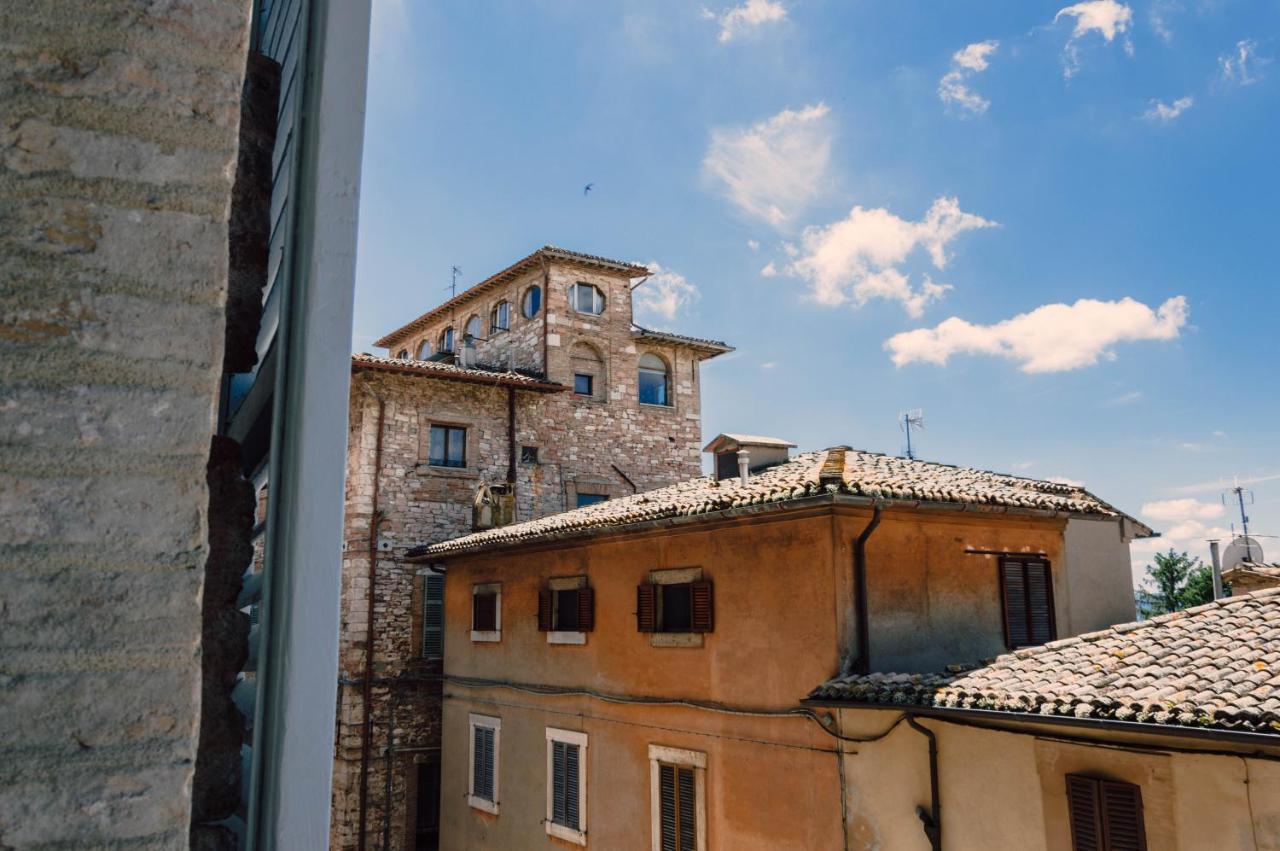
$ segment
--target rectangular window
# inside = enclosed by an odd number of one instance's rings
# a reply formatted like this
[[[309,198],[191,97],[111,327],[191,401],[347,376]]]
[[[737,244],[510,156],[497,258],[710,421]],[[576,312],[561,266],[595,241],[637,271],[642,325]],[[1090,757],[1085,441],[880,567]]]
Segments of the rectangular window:
[[[581,732],[547,728],[547,794],[546,833],[579,844],[586,845],[586,761],[587,735]]]
[[[1066,778],[1069,815],[1073,851],[1145,851],[1146,847],[1141,790],[1137,785],[1091,777],[1079,774],[1068,774]]]
[[[499,331],[507,330],[509,327],[510,307],[509,303],[504,301],[494,307],[491,317],[491,333]]]
[[[521,446],[521,455],[520,457],[521,463],[533,464],[537,464],[539,461],[538,446]]]
[[[473,586],[473,595],[471,635],[472,641],[485,642],[500,642],[501,632],[501,586],[497,582]]]
[[[1043,644],[1056,638],[1051,576],[1049,563],[1042,558],[1005,557],[999,560],[1000,581],[1003,605],[1006,645],[1011,648]]]
[[[466,429],[462,427],[441,425],[431,425],[428,463],[432,466],[461,468],[466,466]]]
[[[577,492],[575,499],[575,507],[579,508],[600,503],[608,500],[608,494],[585,493]]]
[[[644,404],[659,405],[664,406],[669,405],[667,389],[667,374],[663,372],[641,368],[638,375],[639,381],[639,401]]]
[[[587,585],[587,576],[551,578],[547,587],[539,589],[537,617],[538,630],[548,633],[548,644],[584,644],[586,640],[585,633],[592,631],[594,626],[594,590]]]
[[[594,377],[588,374],[576,373],[574,376],[574,394],[584,396],[593,396]]]
[[[698,633],[714,631],[712,582],[700,580],[692,582],[670,583],[646,583],[638,586],[637,618],[639,631],[663,633]]]
[[[422,656],[427,659],[439,659],[443,656],[444,612],[444,593],[445,575],[431,572],[424,576],[422,636]]]
[[[653,745],[649,746],[651,769],[652,851],[705,851],[706,845],[705,787],[706,777],[706,757],[704,753]]]
[[[471,713],[469,717],[470,739],[468,797],[471,806],[494,814],[498,813],[500,718]]]

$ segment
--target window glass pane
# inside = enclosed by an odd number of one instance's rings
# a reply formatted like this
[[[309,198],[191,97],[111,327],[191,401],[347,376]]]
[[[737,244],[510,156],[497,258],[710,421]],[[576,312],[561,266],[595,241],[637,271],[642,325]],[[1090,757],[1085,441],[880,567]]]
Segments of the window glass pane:
[[[479,316],[472,316],[466,324],[464,333],[474,339],[480,338],[482,330]]]
[[[555,629],[561,631],[575,631],[579,629],[578,606],[578,592],[575,588],[571,590],[560,590],[555,592]]]
[[[433,426],[430,431],[429,458],[429,464],[436,465],[441,465],[445,463],[445,453],[446,431],[443,427]]]
[[[453,466],[463,466],[465,462],[465,430],[458,428],[448,428],[447,462]]]
[[[443,351],[452,351],[454,348],[454,328],[448,328],[443,332],[440,345],[440,349]]]
[[[526,318],[531,318],[539,312],[541,304],[541,289],[537,286],[533,286],[528,289],[525,294],[523,304],[523,313]]]
[[[665,372],[659,372],[642,368],[639,372],[639,401],[644,404],[663,405],[669,404],[667,390],[667,377]]]
[[[660,585],[662,596],[661,619],[661,630],[668,632],[682,632],[691,630],[692,621],[691,588],[689,584]]]
[[[593,395],[593,376],[584,374],[575,374],[574,381],[574,393],[580,395],[588,396]]]
[[[603,502],[608,500],[608,495],[602,494],[578,493],[576,497],[576,507],[583,507]]]
[[[579,283],[574,285],[573,296],[575,309],[579,312],[596,315],[603,311],[603,295],[597,287],[587,284]]]

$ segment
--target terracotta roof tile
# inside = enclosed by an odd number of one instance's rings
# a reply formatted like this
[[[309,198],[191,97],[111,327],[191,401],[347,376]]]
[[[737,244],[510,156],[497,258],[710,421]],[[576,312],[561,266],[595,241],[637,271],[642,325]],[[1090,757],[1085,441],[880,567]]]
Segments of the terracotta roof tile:
[[[1079,487],[979,470],[835,447],[796,455],[788,462],[754,473],[744,487],[737,478],[720,481],[705,476],[671,486],[530,521],[481,532],[422,548],[417,554],[441,554],[575,535],[655,520],[695,516],[734,508],[782,502],[826,494],[872,497],[889,501],[930,502],[1036,510],[1113,517],[1126,515]],[[842,474],[823,475],[836,465],[843,456]]]
[[[369,369],[468,382],[520,387],[547,392],[554,392],[566,389],[563,385],[548,381],[538,376],[516,371],[482,366],[464,367],[444,362],[382,357],[366,353],[351,355],[352,369]]]
[[[1000,656],[990,664],[965,671],[930,674],[877,673],[836,678],[814,689],[809,699],[864,705],[891,705],[995,710],[1053,716],[1107,719],[1280,734],[1280,589],[1270,589],[1245,596],[1228,598],[1188,610],[1115,627]]]

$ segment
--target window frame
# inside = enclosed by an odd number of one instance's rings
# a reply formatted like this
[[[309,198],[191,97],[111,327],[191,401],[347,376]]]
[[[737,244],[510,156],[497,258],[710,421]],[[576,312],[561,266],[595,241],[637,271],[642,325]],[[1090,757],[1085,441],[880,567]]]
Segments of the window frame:
[[[473,596],[471,612],[470,636],[472,643],[492,643],[501,641],[502,625],[502,587],[500,582],[493,582],[489,583],[481,583],[473,585]],[[495,596],[494,630],[477,630],[475,620],[475,598],[491,594]]]
[[[444,655],[444,637],[445,633],[444,606],[445,574],[429,569],[423,573],[422,600],[422,621],[419,648],[422,659],[434,661],[442,660]],[[439,614],[439,626],[429,630],[427,613],[428,606],[437,606]],[[427,645],[429,633],[438,635],[438,653],[429,653]],[[438,600],[433,600],[430,591],[433,579],[438,581],[439,591]]]
[[[546,816],[544,820],[545,829],[547,834],[563,840],[581,845],[587,845],[587,759],[588,735],[584,732],[549,727],[545,729],[546,739]],[[554,813],[554,781],[553,748],[555,742],[578,747],[578,825],[577,829],[553,821]]]
[[[468,767],[467,796],[469,805],[473,808],[499,816],[500,806],[500,791],[501,717],[489,716],[476,713],[468,713]],[[492,771],[493,777],[492,800],[484,798],[475,794],[475,732],[478,727],[493,730],[493,756]]]
[[[484,323],[480,315],[477,313],[471,315],[464,324],[463,333],[464,344],[469,335],[473,341],[479,341],[484,339],[480,333],[473,333],[469,330],[474,322],[476,326],[477,332],[483,332]]]
[[[520,303],[520,312],[522,317],[526,319],[533,319],[543,310],[543,296],[542,289],[538,284],[533,284],[526,288],[521,296]],[[531,311],[528,306],[531,298],[537,298],[537,304]]]
[[[1140,851],[1146,851],[1148,846],[1146,836],[1145,813],[1141,785],[1094,775],[1086,772],[1070,772],[1064,776],[1069,836],[1072,849],[1091,848],[1097,851],[1109,851],[1113,848],[1111,820],[1108,815],[1107,789],[1120,790],[1134,801],[1134,823],[1130,826],[1135,830]],[[1076,814],[1076,802],[1077,788],[1085,783],[1089,788],[1079,790],[1080,794],[1088,794],[1091,819],[1091,836],[1083,837],[1079,836]],[[1082,846],[1081,839],[1087,841]]]
[[[573,393],[575,397],[587,399],[595,399],[595,374],[578,372],[574,372],[574,384]],[[586,379],[588,389],[585,393],[580,391],[578,386],[580,379]]]
[[[441,331],[439,338],[437,349],[438,352],[447,352],[451,353],[455,351],[456,337],[455,329],[451,324]]]
[[[442,423],[432,422],[428,424],[427,455],[427,466],[436,468],[458,470],[467,469],[467,462],[468,426],[451,423]],[[445,433],[444,437],[445,463],[437,463],[433,460],[431,452],[431,437],[436,429],[442,429]],[[459,430],[462,434],[462,455],[460,464],[454,464],[448,463],[449,449],[449,434]]]
[[[714,583],[704,575],[701,567],[652,570],[637,589],[637,631],[650,635],[650,645],[654,647],[702,647],[705,643],[705,635],[715,632],[715,598]],[[690,599],[690,628],[676,631],[664,629],[662,606],[663,586],[691,586]],[[706,627],[700,627],[694,615],[694,603],[692,586],[705,585],[709,596]],[[642,619],[644,606],[640,598],[645,594],[645,587],[651,588],[653,612],[653,630],[643,629]]]
[[[490,312],[490,335],[501,332],[510,330],[510,302],[504,299],[496,303],[492,308]],[[503,325],[498,323],[499,316],[505,311],[505,316],[503,319]]]
[[[603,290],[598,286],[589,282],[577,281],[570,286],[570,306],[574,312],[582,315],[597,316],[603,315],[607,306],[607,298]],[[579,305],[579,288],[589,288],[593,293],[591,300],[591,307],[595,308],[598,304],[598,310],[582,310]]]
[[[997,575],[1002,617],[1003,640],[1007,649],[1011,650],[1041,645],[1057,639],[1056,612],[1052,566],[1048,558],[1035,554],[1024,554],[1011,553],[1000,555],[997,559]],[[1026,627],[1027,641],[1023,643],[1015,643],[1010,629],[1009,595],[1006,584],[1006,565],[1014,562],[1022,564],[1023,603],[1026,613]],[[1049,636],[1045,642],[1034,641],[1032,623],[1032,611],[1030,585],[1028,578],[1028,568],[1031,563],[1043,564],[1045,577],[1047,615]]]
[[[652,851],[662,851],[660,772],[663,765],[692,769],[694,775],[695,793],[695,848],[689,851],[706,851],[707,842],[706,791],[706,753],[702,752],[650,744],[648,750],[650,765],[651,845]]]
[[[587,641],[587,633],[594,630],[594,614],[592,614],[591,622],[584,627],[580,620],[577,629],[573,630],[558,629],[556,624],[559,604],[558,593],[572,591],[579,593],[590,589],[588,577],[583,575],[568,577],[551,577],[543,590],[550,594],[550,618],[546,632],[548,644],[567,645],[584,645]],[[594,611],[594,593],[592,592],[589,604]],[[540,614],[539,619],[539,629],[542,625]]]
[[[637,402],[642,405],[659,408],[670,409],[675,407],[673,380],[673,370],[670,364],[666,359],[654,352],[642,352],[637,362]],[[643,400],[643,385],[640,378],[647,373],[652,375],[661,373],[664,402],[648,402]],[[652,357],[662,363],[663,367],[661,371],[654,368],[644,366],[643,361],[646,356]]]
[[[415,348],[415,359],[420,360],[425,360],[431,356],[431,341],[425,337],[420,340]]]

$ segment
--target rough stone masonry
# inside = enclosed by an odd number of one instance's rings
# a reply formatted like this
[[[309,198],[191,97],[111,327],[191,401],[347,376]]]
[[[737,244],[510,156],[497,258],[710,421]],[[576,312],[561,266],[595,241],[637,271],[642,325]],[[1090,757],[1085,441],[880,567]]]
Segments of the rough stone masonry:
[[[186,847],[199,711],[201,598],[206,549],[207,468],[222,366],[228,254],[228,218],[250,14],[249,0],[83,1],[0,3],[0,410],[0,725],[0,847]]]

